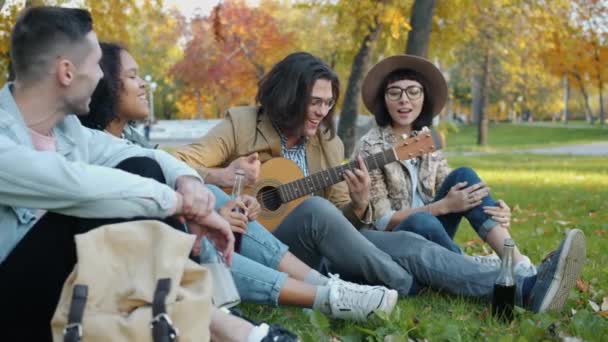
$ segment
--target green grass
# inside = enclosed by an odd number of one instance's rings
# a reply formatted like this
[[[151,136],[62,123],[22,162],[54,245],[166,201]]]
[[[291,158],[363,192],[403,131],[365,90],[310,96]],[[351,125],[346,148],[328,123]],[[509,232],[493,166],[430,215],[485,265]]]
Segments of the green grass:
[[[428,291],[414,298],[401,299],[395,312],[389,317],[377,317],[363,324],[330,320],[318,313],[308,315],[298,308],[276,308],[254,305],[244,305],[245,311],[255,319],[281,324],[298,333],[306,341],[325,341],[330,339],[348,341],[407,341],[406,337],[434,341],[471,341],[475,340],[504,341],[525,341],[560,340],[560,336],[576,336],[588,341],[599,341],[608,337],[608,318],[592,311],[590,300],[600,305],[608,294],[608,164],[606,158],[494,154],[471,157],[450,157],[452,167],[464,165],[473,167],[491,187],[495,198],[503,198],[513,209],[512,234],[522,251],[530,256],[534,262],[539,262],[548,252],[556,247],[567,229],[575,227],[582,229],[586,233],[588,261],[583,272],[582,280],[589,286],[585,292],[574,288],[562,313],[533,314],[519,309],[514,321],[508,325],[495,321],[489,314],[489,303]],[[482,252],[482,246],[468,223],[462,223],[456,239],[462,245],[468,242],[467,253]],[[498,129],[511,130],[516,128],[498,127]]]
[[[608,129],[604,128],[567,128],[558,126],[552,127],[543,127],[524,125],[500,124],[490,124],[488,131],[488,146],[482,147],[477,145],[477,126],[464,126],[460,127],[458,132],[449,132],[447,136],[446,151],[487,151],[494,152],[519,150],[528,148],[567,145],[592,142],[597,141],[608,141]]]

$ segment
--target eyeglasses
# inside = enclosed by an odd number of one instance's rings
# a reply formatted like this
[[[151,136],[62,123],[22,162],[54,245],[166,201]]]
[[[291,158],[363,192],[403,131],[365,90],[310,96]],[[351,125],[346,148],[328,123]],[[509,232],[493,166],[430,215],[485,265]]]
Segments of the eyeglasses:
[[[387,99],[391,101],[399,101],[402,97],[404,92],[410,101],[414,101],[420,99],[423,94],[423,88],[416,85],[412,85],[405,88],[398,87],[396,86],[392,86],[386,89],[385,94]]]
[[[325,100],[322,99],[317,97],[313,97],[310,102],[310,106],[320,108],[324,105],[329,109],[333,108],[334,104],[335,106],[335,101],[333,98]]]

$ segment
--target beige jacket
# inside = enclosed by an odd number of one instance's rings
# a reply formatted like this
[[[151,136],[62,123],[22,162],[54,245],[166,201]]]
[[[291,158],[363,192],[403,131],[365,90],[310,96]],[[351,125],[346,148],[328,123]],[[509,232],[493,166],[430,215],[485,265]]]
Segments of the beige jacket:
[[[385,164],[382,168],[370,171],[370,175],[372,183],[371,187],[370,202],[374,209],[374,222],[389,212],[410,208],[413,199],[411,179],[407,168],[399,162]],[[420,194],[424,203],[430,203],[447,175],[451,171],[441,151],[436,151],[419,158],[420,162],[418,172]],[[394,135],[390,126],[382,127],[375,126],[361,138],[354,151],[354,155],[360,154],[369,155],[394,146],[401,138]]]
[[[281,144],[279,135],[269,118],[265,115],[258,113],[258,107],[248,106],[230,108],[224,119],[199,141],[179,149],[174,153],[176,157],[198,170],[202,177],[206,179],[206,172],[200,168],[215,168],[226,167],[236,158],[258,152],[261,163],[275,157],[281,157]],[[329,141],[329,134],[323,134],[320,129],[317,135],[309,139],[306,148],[307,162],[310,174],[340,165],[343,161],[344,151],[343,143],[337,136]],[[371,223],[373,212],[369,207],[363,220],[359,219],[354,212],[346,182],[341,182],[325,189],[321,196],[329,200],[342,210],[344,214],[355,227],[361,228]]]

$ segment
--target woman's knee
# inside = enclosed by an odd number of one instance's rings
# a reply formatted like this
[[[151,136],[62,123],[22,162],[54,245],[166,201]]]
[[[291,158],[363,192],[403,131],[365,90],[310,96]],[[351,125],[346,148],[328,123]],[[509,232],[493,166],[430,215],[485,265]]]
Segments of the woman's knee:
[[[466,181],[470,184],[469,185],[477,183],[481,181],[480,177],[478,175],[472,168],[468,167],[460,167],[458,168],[453,170],[452,172],[453,176],[457,178],[459,182],[460,181]]]
[[[413,232],[428,238],[437,236],[441,234],[445,234],[445,229],[439,220],[434,216],[429,213],[425,212],[417,212],[410,215],[398,226],[396,230],[400,230]]]

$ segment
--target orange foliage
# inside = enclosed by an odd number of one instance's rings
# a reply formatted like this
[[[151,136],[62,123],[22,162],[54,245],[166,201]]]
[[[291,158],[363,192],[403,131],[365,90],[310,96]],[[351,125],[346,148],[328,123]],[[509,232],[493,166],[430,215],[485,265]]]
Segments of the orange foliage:
[[[276,20],[261,7],[253,8],[246,5],[243,1],[231,0],[222,3],[207,17],[193,19],[190,26],[191,38],[185,48],[183,58],[173,66],[171,73],[178,80],[184,82],[191,94],[200,91],[205,114],[199,113],[203,117],[216,116],[230,106],[241,104],[253,104],[258,81],[269,67],[289,52],[293,40],[292,33],[282,33]],[[184,109],[188,107],[179,105]]]

